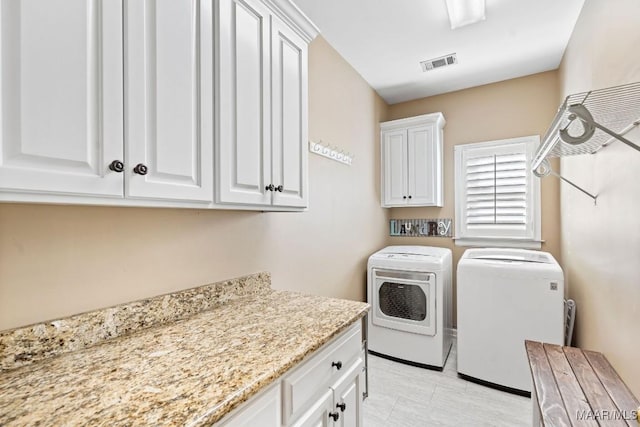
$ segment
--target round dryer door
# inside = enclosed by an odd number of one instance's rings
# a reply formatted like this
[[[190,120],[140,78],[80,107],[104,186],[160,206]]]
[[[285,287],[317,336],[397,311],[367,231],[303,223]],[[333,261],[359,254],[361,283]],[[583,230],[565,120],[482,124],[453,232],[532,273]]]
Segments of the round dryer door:
[[[410,332],[433,336],[436,332],[435,313],[436,278],[433,273],[412,272],[392,270],[373,269],[374,278],[372,322],[379,326]]]

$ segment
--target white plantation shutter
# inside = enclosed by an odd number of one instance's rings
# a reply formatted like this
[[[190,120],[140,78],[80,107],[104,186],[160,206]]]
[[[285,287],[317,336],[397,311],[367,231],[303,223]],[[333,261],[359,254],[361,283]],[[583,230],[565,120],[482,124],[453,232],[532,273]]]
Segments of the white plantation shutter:
[[[467,223],[471,225],[476,224],[484,225],[489,224],[526,224],[526,196],[527,190],[526,173],[526,154],[514,154],[486,156],[470,160],[465,167],[467,192],[466,215]]]
[[[461,239],[469,238],[480,239],[539,240],[539,205],[538,184],[528,168],[539,137],[527,137],[482,143],[459,145],[455,147],[456,163],[456,238]]]

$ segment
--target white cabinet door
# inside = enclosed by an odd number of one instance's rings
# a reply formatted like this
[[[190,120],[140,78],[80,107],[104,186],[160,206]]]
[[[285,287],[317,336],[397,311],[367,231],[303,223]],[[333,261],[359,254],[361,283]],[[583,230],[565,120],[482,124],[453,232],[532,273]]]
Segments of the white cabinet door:
[[[337,425],[341,427],[361,427],[363,423],[362,408],[362,403],[363,391],[361,388],[364,362],[360,357],[341,379],[340,382],[332,387],[334,391],[334,406],[332,410],[339,412],[339,417]]]
[[[406,130],[396,130],[383,133],[383,151],[382,155],[384,160],[383,169],[383,181],[382,183],[383,205],[403,205],[407,203],[407,186],[407,161],[407,134]]]
[[[212,202],[213,198],[213,53],[212,10],[211,2],[196,0],[137,0],[126,2],[125,19],[125,38],[126,56],[125,60],[126,126],[126,197]],[[140,168],[134,169],[138,165],[146,165],[146,174]]]
[[[443,134],[442,128],[445,124],[444,116],[440,113],[432,113],[423,115],[381,123],[382,159],[382,207],[405,206],[443,206],[442,190]]]
[[[276,189],[273,193],[273,206],[306,207],[308,199],[307,160],[307,109],[308,90],[307,75],[307,43],[293,31],[276,17],[272,17],[272,119],[272,182]]]
[[[108,169],[113,160],[123,160],[122,0],[5,0],[0,3],[0,108],[0,187],[4,190],[47,193],[82,194],[123,197],[123,174]]]
[[[328,415],[331,413],[335,414],[336,413],[333,409],[333,390],[328,389],[296,422],[292,424],[292,427],[323,427],[334,426],[335,424],[334,420]]]
[[[271,133],[270,86],[270,12],[259,0],[219,0],[218,5],[218,92],[217,96],[218,130],[216,151],[217,163],[217,202],[243,204],[270,205],[272,192],[265,189],[271,183],[271,154],[270,137]]]
[[[433,125],[426,125],[408,129],[408,201],[409,205],[437,205],[437,188],[440,182],[437,177],[440,171],[438,169],[439,162],[437,162],[439,152],[435,133],[437,128]]]

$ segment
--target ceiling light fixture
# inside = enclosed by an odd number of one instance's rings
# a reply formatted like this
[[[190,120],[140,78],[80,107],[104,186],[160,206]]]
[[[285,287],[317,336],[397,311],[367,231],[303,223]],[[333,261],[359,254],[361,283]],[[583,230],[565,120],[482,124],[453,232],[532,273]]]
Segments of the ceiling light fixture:
[[[456,29],[471,24],[484,20],[485,20],[485,0],[446,0],[451,29]]]

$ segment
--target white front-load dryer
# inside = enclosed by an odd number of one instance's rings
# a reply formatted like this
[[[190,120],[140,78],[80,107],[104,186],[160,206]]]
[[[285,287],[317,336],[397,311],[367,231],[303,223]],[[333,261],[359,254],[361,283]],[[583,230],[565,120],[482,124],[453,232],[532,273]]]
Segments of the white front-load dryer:
[[[452,288],[451,284],[452,258],[450,249],[424,246],[390,246],[375,253],[369,258],[367,272],[368,281],[367,300],[372,306],[368,319],[368,348],[370,353],[391,359],[423,367],[439,369],[443,368],[451,347],[453,326],[452,311]]]

